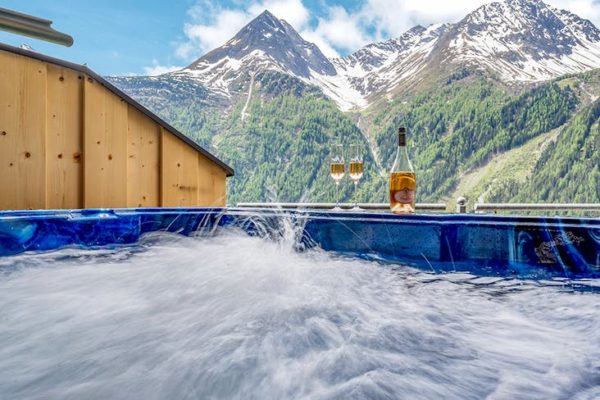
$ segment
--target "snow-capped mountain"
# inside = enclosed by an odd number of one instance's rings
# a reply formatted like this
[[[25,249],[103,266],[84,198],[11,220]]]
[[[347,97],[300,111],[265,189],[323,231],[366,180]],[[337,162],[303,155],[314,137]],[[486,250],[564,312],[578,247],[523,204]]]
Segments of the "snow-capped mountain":
[[[399,37],[383,42],[371,44],[343,58],[327,59],[315,45],[306,41],[288,24],[266,11],[251,22],[223,46],[210,52],[183,70],[171,74],[175,77],[180,76],[193,77],[211,90],[225,96],[231,96],[239,85],[233,85],[239,78],[247,79],[262,70],[274,70],[292,75],[308,83],[316,85],[344,111],[364,109],[381,98],[392,98],[399,90],[417,84],[428,76],[441,74],[467,65],[492,72],[501,80],[509,84],[524,84],[551,79],[564,74],[581,72],[600,67],[600,32],[591,22],[566,11],[556,9],[539,0],[507,0],[483,5],[457,23],[414,27]]]
[[[181,71],[176,72],[175,75],[192,75],[209,87],[227,94],[230,90],[230,84],[242,75],[250,75],[261,70],[273,70],[283,72],[307,80],[314,74],[326,75],[336,75],[336,70],[330,60],[325,57],[317,46],[304,40],[287,22],[278,19],[268,11],[264,11],[224,45],[208,53]]]
[[[581,72],[600,67],[600,32],[590,21],[582,19],[572,13],[551,7],[539,0],[508,0],[504,2],[492,3],[481,7],[454,26],[450,35],[446,59],[455,63],[466,61],[484,66],[498,73],[502,80],[527,82],[546,80],[565,74]]]
[[[450,28],[450,24],[441,24],[428,27],[416,26],[397,38],[382,42],[368,45],[347,57],[332,60],[339,74],[348,81],[352,88],[356,89],[362,97],[364,103],[369,104],[375,96],[388,93],[399,85],[418,81],[423,78],[422,71],[431,66],[432,53],[440,39]],[[358,103],[354,105],[360,107]]]

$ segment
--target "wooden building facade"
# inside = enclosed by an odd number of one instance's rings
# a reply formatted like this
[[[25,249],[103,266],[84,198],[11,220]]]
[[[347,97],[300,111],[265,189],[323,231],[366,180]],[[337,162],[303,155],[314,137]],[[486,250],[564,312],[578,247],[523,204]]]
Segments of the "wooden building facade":
[[[171,207],[226,206],[226,178],[234,174],[231,168],[88,68],[10,46],[0,44],[0,210],[150,207]]]

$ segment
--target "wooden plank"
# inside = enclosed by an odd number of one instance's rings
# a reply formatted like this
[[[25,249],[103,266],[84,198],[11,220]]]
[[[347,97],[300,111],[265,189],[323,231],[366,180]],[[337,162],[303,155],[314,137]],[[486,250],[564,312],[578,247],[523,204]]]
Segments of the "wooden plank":
[[[101,84],[86,76],[84,84],[84,204],[85,208],[106,207],[127,207],[127,106],[126,102],[104,88]]]
[[[198,153],[198,197],[199,195],[198,202],[200,206],[206,206],[223,207],[226,203],[226,172],[213,162],[201,154]]]
[[[128,200],[127,207],[160,207],[160,127],[152,120],[129,104],[128,109],[128,150],[127,181],[128,189],[127,194]]]
[[[47,190],[46,196],[47,207],[53,209],[83,208],[83,169],[82,158],[83,148],[82,144],[83,122],[83,75],[76,71],[48,63],[47,70],[47,149],[46,168]]]
[[[43,62],[22,56],[0,51],[0,189],[0,209],[42,209],[46,207],[45,194],[46,182],[45,178],[46,124],[46,66]]]
[[[6,52],[0,51],[0,101],[0,187],[4,188],[0,192],[0,209],[18,209],[17,190],[17,150],[18,146],[19,114],[18,105],[20,104],[19,97],[20,92],[18,83],[19,79],[19,61],[17,56]]]
[[[173,207],[198,206],[198,169],[197,152],[192,148],[163,128],[161,128],[161,161],[162,165],[161,178],[161,202],[163,207]]]
[[[226,187],[227,180],[227,176],[226,171],[219,166],[213,163],[213,173],[214,197],[213,206],[222,207],[226,207],[227,195],[227,185]]]

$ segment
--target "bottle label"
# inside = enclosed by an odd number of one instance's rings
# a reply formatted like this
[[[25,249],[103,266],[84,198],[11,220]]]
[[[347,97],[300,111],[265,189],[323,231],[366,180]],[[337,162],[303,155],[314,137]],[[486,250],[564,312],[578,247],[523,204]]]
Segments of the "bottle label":
[[[390,178],[390,199],[391,203],[402,204],[414,204],[416,197],[416,176],[414,172],[392,172]]]
[[[391,191],[391,196],[393,200],[394,201],[398,203],[405,204],[412,204],[415,200],[415,191],[407,188],[403,188],[405,189],[399,190]]]

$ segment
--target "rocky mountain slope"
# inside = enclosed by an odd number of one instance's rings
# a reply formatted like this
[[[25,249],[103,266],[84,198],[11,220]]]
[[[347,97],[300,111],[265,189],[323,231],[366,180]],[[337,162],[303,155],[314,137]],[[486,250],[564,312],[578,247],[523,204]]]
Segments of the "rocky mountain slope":
[[[512,84],[544,81],[569,73],[583,72],[600,66],[600,32],[592,23],[569,12],[551,7],[540,0],[508,0],[484,5],[455,24],[434,25],[427,28],[416,26],[401,36],[384,42],[371,44],[344,58],[328,60],[315,45],[304,40],[289,24],[266,11],[242,29],[237,35],[222,46],[210,52],[183,70],[173,73],[173,77],[192,77],[210,90],[228,97],[239,88],[238,79],[251,76],[257,71],[270,70],[285,73],[317,86],[343,110],[364,109],[381,98],[410,87],[443,68],[450,72],[466,65],[494,72],[502,82]]]

